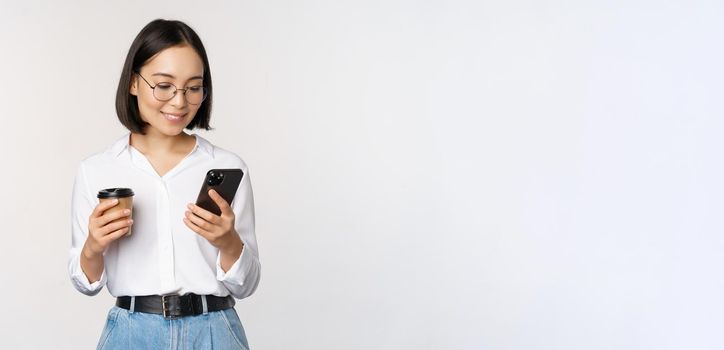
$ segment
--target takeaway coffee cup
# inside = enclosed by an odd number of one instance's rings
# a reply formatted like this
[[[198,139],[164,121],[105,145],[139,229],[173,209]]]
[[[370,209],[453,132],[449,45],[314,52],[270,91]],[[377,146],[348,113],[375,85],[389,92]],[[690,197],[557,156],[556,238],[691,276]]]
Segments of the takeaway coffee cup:
[[[131,215],[127,217],[124,217],[113,222],[131,219],[132,217],[132,207],[134,192],[129,188],[110,188],[108,189],[104,189],[99,191],[97,196],[100,202],[109,201],[109,200],[118,199],[118,204],[114,206],[107,210],[104,214],[111,213],[122,210],[127,209],[131,210]],[[126,236],[131,235],[131,229],[129,226],[129,230]]]

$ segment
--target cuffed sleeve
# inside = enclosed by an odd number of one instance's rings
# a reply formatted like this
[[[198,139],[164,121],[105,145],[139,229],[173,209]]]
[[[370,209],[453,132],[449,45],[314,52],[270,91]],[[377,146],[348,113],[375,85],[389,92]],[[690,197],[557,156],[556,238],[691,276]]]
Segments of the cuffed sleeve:
[[[87,182],[82,164],[81,164],[76,175],[72,196],[71,205],[71,245],[68,264],[69,274],[73,286],[81,293],[92,296],[98,294],[106,283],[106,273],[104,271],[100,280],[92,283],[90,282],[80,266],[80,255],[88,235],[88,221],[95,204],[88,187]]]
[[[221,281],[234,297],[238,299],[242,299],[247,297],[254,293],[259,283],[260,277],[260,264],[258,256],[258,249],[255,232],[255,218],[253,196],[249,174],[247,170],[243,177],[231,206],[236,218],[235,228],[244,244],[240,257],[234,263],[228,271],[224,272],[220,265],[220,254],[217,258],[216,264],[217,280]]]
[[[72,255],[70,264],[75,265],[75,266],[70,268],[70,273],[71,281],[76,289],[82,293],[91,296],[98,294],[106,283],[106,276],[105,271],[103,272],[100,280],[92,283],[90,282],[80,266],[80,254],[73,256]]]

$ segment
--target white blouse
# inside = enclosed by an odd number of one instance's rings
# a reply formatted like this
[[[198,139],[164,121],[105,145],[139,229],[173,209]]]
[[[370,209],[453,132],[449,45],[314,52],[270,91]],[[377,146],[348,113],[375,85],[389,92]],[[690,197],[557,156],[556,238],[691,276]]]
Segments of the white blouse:
[[[242,159],[233,153],[217,147],[197,134],[193,151],[163,177],[159,176],[145,156],[129,144],[130,134],[126,134],[105,151],[94,155],[81,162],[75,180],[71,205],[72,237],[69,262],[70,278],[76,289],[87,295],[96,295],[106,284],[113,297],[194,293],[200,295],[233,296],[240,300],[254,293],[260,278],[260,266],[255,230],[254,206],[248,168]],[[235,227],[244,245],[240,257],[226,273],[220,268],[220,252],[201,236],[190,229],[183,222],[187,204],[195,202],[208,169],[241,168],[244,174],[231,206],[236,218]],[[100,280],[91,284],[80,266],[80,254],[88,234],[89,216],[99,202],[96,196],[100,189],[126,187],[134,190],[132,234],[113,242],[104,253],[104,271]]]

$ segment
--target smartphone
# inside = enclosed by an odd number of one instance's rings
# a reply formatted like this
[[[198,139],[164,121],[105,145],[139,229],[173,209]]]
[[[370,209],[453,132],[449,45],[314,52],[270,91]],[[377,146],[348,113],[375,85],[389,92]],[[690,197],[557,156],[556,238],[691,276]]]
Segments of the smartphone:
[[[213,189],[230,205],[235,195],[243,176],[243,171],[240,169],[212,169],[207,172],[196,202],[197,205],[217,215],[221,215],[221,210],[209,195],[208,190]]]

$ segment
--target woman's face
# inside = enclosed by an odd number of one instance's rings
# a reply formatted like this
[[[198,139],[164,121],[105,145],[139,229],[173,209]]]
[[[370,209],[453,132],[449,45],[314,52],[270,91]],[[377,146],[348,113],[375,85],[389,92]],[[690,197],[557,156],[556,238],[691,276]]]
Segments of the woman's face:
[[[179,89],[191,88],[196,90],[203,85],[203,63],[200,57],[193,48],[188,45],[169,47],[160,52],[150,59],[140,70],[141,79],[138,74],[134,74],[131,85],[130,94],[137,96],[139,110],[142,120],[150,124],[145,131],[152,134],[162,134],[168,136],[174,136],[179,135],[195,116],[201,104],[190,104],[182,91],[180,89],[169,101],[159,101],[154,95],[154,89],[149,86],[161,85],[157,87],[156,95],[159,96],[161,89],[173,91],[173,86]],[[191,95],[193,91],[188,91],[186,95]],[[148,84],[143,79],[147,80]]]

